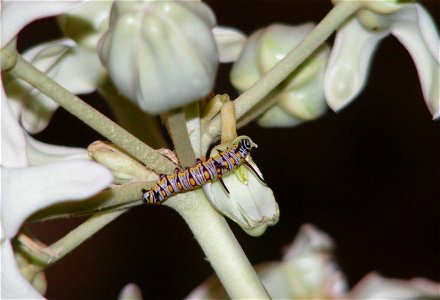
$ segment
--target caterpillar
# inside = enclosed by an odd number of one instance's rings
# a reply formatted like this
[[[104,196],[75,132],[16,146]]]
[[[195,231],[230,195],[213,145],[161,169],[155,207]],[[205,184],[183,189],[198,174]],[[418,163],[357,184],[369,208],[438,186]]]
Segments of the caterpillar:
[[[142,196],[144,203],[160,205],[170,197],[178,193],[185,192],[194,189],[214,180],[218,180],[229,195],[229,191],[223,181],[222,176],[243,164],[250,168],[263,183],[265,181],[246,160],[252,148],[257,146],[247,137],[240,137],[235,140],[230,147],[207,160],[198,160],[196,164],[183,170],[176,169],[175,173],[170,175],[162,175],[159,181],[149,190],[142,190]]]

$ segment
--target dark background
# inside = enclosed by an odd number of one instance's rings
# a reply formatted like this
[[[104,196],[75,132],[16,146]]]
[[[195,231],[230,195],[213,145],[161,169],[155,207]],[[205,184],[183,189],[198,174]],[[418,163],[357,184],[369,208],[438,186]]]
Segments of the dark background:
[[[333,237],[337,245],[336,259],[352,285],[370,271],[377,271],[385,276],[407,279],[418,275],[440,281],[439,208],[439,160],[440,146],[438,121],[434,122],[424,102],[414,64],[405,49],[391,36],[382,42],[377,52],[365,91],[350,105],[338,114],[330,111],[318,120],[290,129],[264,129],[252,124],[240,130],[239,134],[249,135],[260,147],[252,154],[274,191],[281,210],[280,222],[258,238],[250,237],[234,224],[230,224],[252,264],[280,259],[282,248],[291,242],[301,224],[312,223]],[[121,288],[130,281],[139,284],[145,298],[182,298],[212,273],[210,265],[183,220],[168,207],[138,207],[117,219],[59,262],[47,270],[48,288],[47,297],[53,299],[83,299],[116,298]],[[308,21],[319,21],[332,6],[328,1],[208,1],[217,15],[219,24],[237,27],[248,33],[274,22],[298,24]],[[60,108],[48,128],[36,137],[50,143],[84,147],[102,137]],[[58,32],[53,19],[44,19],[23,30],[19,40],[19,48],[24,49],[31,45],[57,36]],[[53,221],[30,225],[34,233],[48,244],[61,237],[83,220]],[[227,81],[230,65],[222,65],[215,92],[237,96]],[[106,104],[96,95],[83,96],[93,106],[111,116]],[[425,1],[435,19],[439,20],[439,2]]]

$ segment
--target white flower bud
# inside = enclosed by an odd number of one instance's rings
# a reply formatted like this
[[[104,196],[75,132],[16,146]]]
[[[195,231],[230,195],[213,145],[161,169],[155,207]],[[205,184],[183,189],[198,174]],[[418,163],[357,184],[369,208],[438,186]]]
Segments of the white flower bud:
[[[99,42],[99,52],[101,59],[106,66],[115,85],[122,94],[139,105],[145,111],[156,114],[178,107],[197,100],[205,96],[212,90],[216,71],[218,66],[218,56],[215,41],[211,30],[215,25],[215,17],[211,10],[203,3],[196,1],[116,1],[112,8],[110,20],[110,27]]]
[[[316,51],[276,89],[268,96],[277,98],[277,104],[269,109],[258,121],[261,126],[270,127],[279,127],[292,126],[307,120],[315,119],[323,114],[326,110],[323,88],[323,81],[325,68],[329,54],[329,47],[324,45]],[[298,26],[290,26],[275,24],[260,30],[252,34],[231,72],[231,82],[241,92],[250,87],[276,64],[286,56],[294,47],[298,45],[313,28],[314,24],[309,23]]]
[[[233,220],[245,230],[249,235],[258,236],[263,234],[268,225],[275,225],[279,218],[279,209],[274,197],[272,190],[255,175],[253,171],[243,164],[235,170],[221,177],[230,193],[227,193],[219,181],[216,181],[203,185],[203,189],[211,203],[219,212]],[[262,178],[262,175],[259,169],[249,156],[246,160]],[[211,157],[217,154],[220,150],[224,150],[224,145],[215,146],[211,153]],[[232,143],[238,141],[241,137],[237,137]]]

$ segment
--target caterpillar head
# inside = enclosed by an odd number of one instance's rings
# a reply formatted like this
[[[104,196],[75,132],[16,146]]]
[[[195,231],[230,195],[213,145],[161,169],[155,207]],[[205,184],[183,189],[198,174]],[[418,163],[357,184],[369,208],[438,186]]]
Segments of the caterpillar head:
[[[239,136],[233,140],[233,144],[236,145],[241,148],[246,149],[244,150],[249,151],[253,148],[257,148],[258,146],[247,136]]]

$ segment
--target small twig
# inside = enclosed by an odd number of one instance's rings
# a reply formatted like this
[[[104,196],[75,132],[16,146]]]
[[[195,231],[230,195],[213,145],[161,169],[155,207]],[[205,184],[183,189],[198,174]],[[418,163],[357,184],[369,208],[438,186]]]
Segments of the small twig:
[[[221,110],[221,143],[228,143],[230,142],[237,137],[236,125],[235,112],[235,107],[234,102],[231,101],[227,101],[223,106]]]
[[[29,222],[41,221],[46,220],[63,218],[80,217],[104,211],[112,211],[130,208],[131,207],[142,205],[141,193],[142,189],[150,189],[155,183],[153,182],[140,182],[136,183],[126,184],[105,190],[90,198],[80,202],[76,201],[66,203],[66,202],[54,205],[41,210],[29,218]]]
[[[20,252],[30,259],[44,267],[51,265],[69,253],[98,231],[128,210],[118,210],[120,211],[105,212],[99,213],[94,215],[53,244],[47,247],[37,251],[34,247],[29,247],[22,238],[19,242],[18,248]]]

